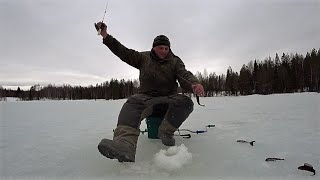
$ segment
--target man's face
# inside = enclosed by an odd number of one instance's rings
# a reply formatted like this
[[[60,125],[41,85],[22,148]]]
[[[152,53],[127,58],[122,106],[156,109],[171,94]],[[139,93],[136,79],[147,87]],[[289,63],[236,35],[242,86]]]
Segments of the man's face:
[[[158,57],[161,59],[165,59],[166,58],[168,54],[170,49],[169,46],[164,45],[160,45],[153,48],[153,49]]]

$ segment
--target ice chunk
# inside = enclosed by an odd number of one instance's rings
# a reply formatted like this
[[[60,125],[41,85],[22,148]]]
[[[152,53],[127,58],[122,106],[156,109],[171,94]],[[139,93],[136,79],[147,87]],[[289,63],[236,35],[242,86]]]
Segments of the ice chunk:
[[[183,144],[179,145],[181,146],[175,146],[171,147],[166,150],[162,150],[162,149],[157,153],[155,154],[154,158],[154,162],[156,166],[162,169],[169,171],[175,171],[179,169],[185,165],[186,164],[191,162],[192,160],[192,154],[188,152],[188,148]]]

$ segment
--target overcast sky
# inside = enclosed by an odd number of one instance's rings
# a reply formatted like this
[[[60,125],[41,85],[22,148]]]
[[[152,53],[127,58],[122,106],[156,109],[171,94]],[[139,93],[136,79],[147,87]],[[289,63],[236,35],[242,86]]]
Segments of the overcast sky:
[[[66,84],[86,86],[92,84],[101,83],[112,78],[137,79],[139,75],[138,70],[126,64],[112,54],[106,46],[102,44],[102,38],[98,36],[93,24],[102,20],[107,1],[108,5],[105,21],[108,26],[108,32],[116,38],[127,47],[139,51],[151,50],[153,38],[160,34],[165,34],[170,38],[172,51],[184,61],[187,69],[194,73],[205,69],[209,72],[225,73],[229,65],[238,73],[241,66],[254,59],[263,60],[268,56],[275,57],[275,53],[299,53],[304,55],[313,48],[318,50],[320,46],[320,0],[225,0],[133,0],[84,0],[80,1],[72,0],[0,0],[0,83],[3,87],[10,86],[28,86],[36,84],[45,85],[50,83],[57,85]]]

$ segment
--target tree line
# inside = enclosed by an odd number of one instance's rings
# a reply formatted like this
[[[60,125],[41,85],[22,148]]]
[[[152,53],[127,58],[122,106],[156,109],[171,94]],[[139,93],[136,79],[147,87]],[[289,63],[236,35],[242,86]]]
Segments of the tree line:
[[[113,99],[122,99],[127,97],[138,92],[138,88],[139,84],[138,80],[129,80],[125,81],[124,79],[119,80],[115,79],[110,80],[100,84],[96,84],[96,86],[91,85],[87,87],[66,85],[58,86],[52,85],[50,84],[47,86],[42,87],[38,84],[31,87],[28,91],[24,91],[19,88],[19,86],[17,90],[7,90],[0,87],[0,97],[17,97],[22,100],[39,100],[43,99],[62,100],[69,100],[92,99],[104,99],[108,100]]]
[[[304,56],[298,53],[289,55],[283,53],[281,57],[276,54],[275,58],[268,57],[262,62],[257,61],[251,62],[247,65],[243,65],[239,74],[237,72],[233,72],[231,67],[228,68],[226,78],[226,86],[225,91],[230,95],[235,95],[266,94],[281,93],[306,92],[320,92],[320,48],[317,52],[314,48],[313,50]]]
[[[206,91],[206,96],[229,95],[235,96],[240,95],[263,94],[263,95],[277,93],[309,92],[320,92],[320,48],[318,51],[313,49],[304,56],[298,53],[294,54],[285,54],[284,52],[280,58],[277,53],[274,58],[269,57],[262,61],[257,60],[251,61],[246,65],[244,63],[239,73],[234,71],[229,67],[226,74],[218,75],[214,73],[209,74],[205,71],[202,73],[197,73],[196,75],[203,85]]]
[[[277,53],[274,58],[268,57],[263,61],[255,60],[243,65],[239,73],[233,70],[229,67],[226,74],[216,75],[214,72],[209,74],[205,69],[203,73],[197,71],[196,76],[204,87],[207,97],[225,95],[232,96],[258,94],[288,93],[299,92],[320,92],[320,50],[313,49],[304,56],[300,54],[287,54],[283,53],[280,58]],[[16,90],[5,89],[0,86],[0,100],[5,100],[6,97],[17,97],[23,100],[37,100],[44,99],[67,100],[90,99],[121,99],[126,98],[138,92],[139,86],[138,80],[110,79],[112,80],[99,84],[95,86],[91,85],[87,87],[66,85],[58,86],[50,85],[42,87],[38,84],[31,87],[28,91],[24,91],[19,88]],[[178,92],[183,92],[180,87]]]

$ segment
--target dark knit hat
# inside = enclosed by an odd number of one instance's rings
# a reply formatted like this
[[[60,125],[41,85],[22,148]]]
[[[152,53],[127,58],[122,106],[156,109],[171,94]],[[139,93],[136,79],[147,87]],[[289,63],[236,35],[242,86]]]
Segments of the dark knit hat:
[[[169,37],[167,37],[164,35],[160,35],[156,37],[153,42],[153,46],[152,47],[158,46],[161,45],[166,45],[170,47],[170,42],[168,38]]]

